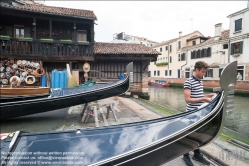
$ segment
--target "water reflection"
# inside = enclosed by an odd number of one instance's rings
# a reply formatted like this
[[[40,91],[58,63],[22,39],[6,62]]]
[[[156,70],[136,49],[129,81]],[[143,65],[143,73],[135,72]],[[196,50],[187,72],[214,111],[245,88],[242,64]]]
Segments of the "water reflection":
[[[170,88],[172,87],[167,88],[163,88],[159,87],[149,86],[149,90],[148,92],[150,96],[150,101],[151,101],[164,106],[173,108],[174,109],[182,112],[185,111],[186,105],[184,98],[183,91],[183,89],[179,88]],[[226,127],[227,127],[238,132],[249,136],[249,98],[245,97],[235,96],[234,100],[234,110],[233,114],[227,116],[226,119]]]

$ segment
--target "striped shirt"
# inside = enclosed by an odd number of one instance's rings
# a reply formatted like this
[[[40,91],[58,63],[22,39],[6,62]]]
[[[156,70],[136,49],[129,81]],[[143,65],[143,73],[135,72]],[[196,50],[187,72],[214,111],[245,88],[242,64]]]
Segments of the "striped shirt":
[[[191,77],[185,81],[184,85],[184,89],[189,89],[191,90],[191,94],[190,97],[193,98],[199,98],[204,97],[203,86],[203,85],[202,81],[193,76]],[[186,106],[186,111],[190,111],[195,109],[203,104],[205,102],[201,102],[197,103],[187,103]]]

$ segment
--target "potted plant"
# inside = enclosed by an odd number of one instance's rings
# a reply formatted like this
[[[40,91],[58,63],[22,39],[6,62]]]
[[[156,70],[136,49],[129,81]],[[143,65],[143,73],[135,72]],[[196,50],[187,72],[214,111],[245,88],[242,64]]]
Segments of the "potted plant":
[[[8,36],[0,35],[0,39],[3,40],[9,40],[10,38],[10,36]]]
[[[65,39],[61,39],[60,42],[66,44],[72,44],[72,40]]]
[[[46,43],[53,43],[53,39],[51,38],[41,38],[40,41]]]
[[[18,40],[21,41],[27,41],[32,42],[33,40],[33,38],[27,37],[19,37]]]
[[[78,41],[78,44],[81,45],[89,45],[89,42],[87,41]]]

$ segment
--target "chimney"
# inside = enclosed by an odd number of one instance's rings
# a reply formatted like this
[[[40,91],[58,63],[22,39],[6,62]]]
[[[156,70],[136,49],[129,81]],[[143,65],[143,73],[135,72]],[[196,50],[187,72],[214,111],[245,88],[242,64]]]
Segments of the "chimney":
[[[214,38],[215,36],[214,40],[219,40],[221,36],[221,33],[222,23],[217,23],[219,24],[215,24],[215,35]]]
[[[179,33],[179,37],[180,39],[182,35],[182,31],[180,31]]]

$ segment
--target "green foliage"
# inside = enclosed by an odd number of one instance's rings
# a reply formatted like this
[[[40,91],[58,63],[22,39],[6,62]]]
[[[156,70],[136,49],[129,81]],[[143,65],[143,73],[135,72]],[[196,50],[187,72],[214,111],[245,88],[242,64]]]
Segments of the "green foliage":
[[[40,41],[43,42],[53,43],[53,39],[51,38],[41,38]]]
[[[72,42],[72,40],[67,40],[61,39],[60,42],[63,43],[71,44]]]
[[[87,45],[89,45],[89,42],[87,41],[78,41],[78,44]]]
[[[8,36],[0,35],[0,39],[7,40],[11,39],[10,38],[10,36]]]
[[[17,39],[19,39],[19,41],[33,41],[33,38],[27,37],[21,37]]]
[[[156,66],[167,66],[168,64],[168,62],[163,62],[159,63],[156,63]]]

